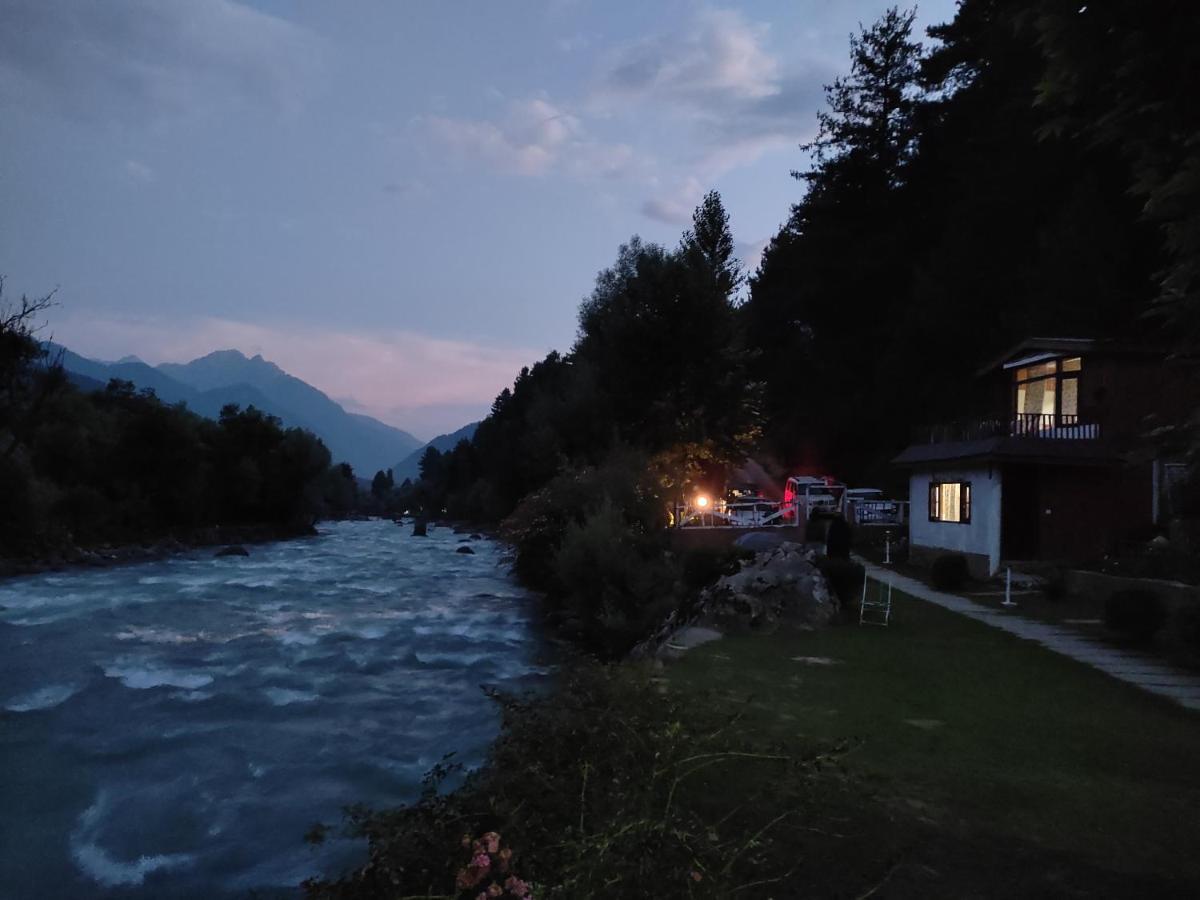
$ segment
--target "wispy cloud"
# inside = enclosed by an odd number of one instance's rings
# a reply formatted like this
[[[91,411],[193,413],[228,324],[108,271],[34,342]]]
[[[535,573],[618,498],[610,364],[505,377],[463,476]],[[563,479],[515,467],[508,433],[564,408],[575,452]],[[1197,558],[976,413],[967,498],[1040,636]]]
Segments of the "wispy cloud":
[[[628,116],[633,110],[673,122],[678,132],[687,136],[688,158],[678,159],[651,184],[651,195],[641,206],[643,214],[670,223],[686,222],[691,210],[688,205],[701,196],[697,184],[710,186],[725,173],[753,163],[767,153],[800,143],[812,135],[824,85],[835,74],[823,60],[795,60],[785,66],[769,47],[770,27],[731,10],[704,9],[675,30],[644,38],[613,49],[605,58],[587,106],[597,114],[613,117]]]
[[[528,348],[486,346],[476,342],[438,338],[411,331],[359,332],[244,322],[218,318],[172,319],[69,312],[56,320],[55,339],[82,355],[111,360],[133,353],[152,364],[167,361],[186,361],[219,349],[237,349],[249,355],[260,354],[331,396],[347,399],[354,411],[362,412],[426,437],[458,427],[486,412],[495,396],[514,379],[520,368],[537,360],[544,352]]]
[[[321,42],[297,25],[230,0],[109,0],[101,4],[71,0],[5,0],[0,38],[0,100],[53,109],[78,118],[123,121],[158,121],[166,117],[198,114],[214,104],[235,100],[263,101],[289,111],[299,107]]]
[[[686,177],[668,190],[661,191],[644,202],[640,210],[648,217],[669,224],[682,224],[690,221],[693,211],[703,196],[705,188],[700,180],[694,177]]]
[[[633,148],[626,144],[605,144],[587,136],[580,117],[543,97],[509,101],[503,113],[494,119],[470,119],[435,116],[423,120],[436,141],[463,157],[484,161],[502,172],[524,176],[536,176],[558,171],[577,176],[613,177],[624,173],[636,162]]]
[[[729,10],[703,10],[677,31],[643,39],[616,49],[610,56],[600,81],[600,95],[621,99],[654,99],[706,108],[716,103],[740,102],[773,96],[779,92],[780,64],[762,45],[769,26],[749,22],[740,13]]]
[[[152,168],[139,160],[129,159],[124,162],[124,170],[127,177],[134,181],[147,184],[156,180],[156,174]]]

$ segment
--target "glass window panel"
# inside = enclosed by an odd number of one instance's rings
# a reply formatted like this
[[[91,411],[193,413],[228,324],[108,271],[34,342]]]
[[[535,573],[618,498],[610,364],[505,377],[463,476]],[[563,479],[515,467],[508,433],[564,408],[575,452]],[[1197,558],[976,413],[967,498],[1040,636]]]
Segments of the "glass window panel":
[[[1052,376],[1056,374],[1057,370],[1057,362],[1052,360],[1048,362],[1032,366],[1017,369],[1016,374],[1016,381],[1022,381],[1037,378]]]
[[[1063,378],[1062,386],[1061,412],[1063,416],[1078,416],[1078,378]]]
[[[1065,372],[1077,372],[1081,371],[1081,357],[1075,357],[1063,360],[1062,369]]]
[[[1017,387],[1017,413],[1024,415],[1054,415],[1055,409],[1056,381],[1051,379],[1033,381]]]
[[[939,507],[940,511],[940,520],[947,522],[960,522],[960,483],[942,483],[940,487]]]

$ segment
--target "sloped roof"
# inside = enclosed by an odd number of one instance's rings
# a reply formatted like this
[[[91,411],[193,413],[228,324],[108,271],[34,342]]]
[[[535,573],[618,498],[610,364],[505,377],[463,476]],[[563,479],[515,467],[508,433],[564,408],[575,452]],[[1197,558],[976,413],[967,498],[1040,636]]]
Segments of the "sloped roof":
[[[1136,354],[1144,354],[1166,356],[1166,350],[1144,343],[1117,340],[1073,337],[1028,337],[1017,343],[1000,356],[992,360],[976,372],[977,377],[987,374],[1020,357],[1044,353],[1059,356],[1067,355],[1076,356],[1099,351],[1107,353]]]

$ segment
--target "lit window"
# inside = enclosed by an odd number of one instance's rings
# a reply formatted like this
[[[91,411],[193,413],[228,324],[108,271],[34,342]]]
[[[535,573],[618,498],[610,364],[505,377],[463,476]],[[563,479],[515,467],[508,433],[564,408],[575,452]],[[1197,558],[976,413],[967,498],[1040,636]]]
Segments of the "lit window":
[[[1014,409],[1017,416],[1022,418],[1021,428],[1033,431],[1054,427],[1057,417],[1063,417],[1068,423],[1078,416],[1078,381],[1082,368],[1082,361],[1079,357],[1052,360],[1039,364],[1016,369],[1014,375],[1015,398]]]
[[[931,482],[929,489],[929,520],[951,523],[969,524],[971,515],[971,484],[967,482]]]

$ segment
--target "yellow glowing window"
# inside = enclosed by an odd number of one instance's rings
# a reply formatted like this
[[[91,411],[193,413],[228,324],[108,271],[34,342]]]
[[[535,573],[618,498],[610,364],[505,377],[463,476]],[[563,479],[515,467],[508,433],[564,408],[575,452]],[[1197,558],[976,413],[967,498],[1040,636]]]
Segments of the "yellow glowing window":
[[[967,482],[931,482],[929,489],[929,520],[942,522],[966,524],[970,522],[971,508],[971,484]]]

